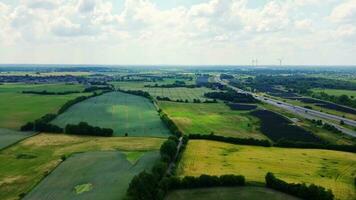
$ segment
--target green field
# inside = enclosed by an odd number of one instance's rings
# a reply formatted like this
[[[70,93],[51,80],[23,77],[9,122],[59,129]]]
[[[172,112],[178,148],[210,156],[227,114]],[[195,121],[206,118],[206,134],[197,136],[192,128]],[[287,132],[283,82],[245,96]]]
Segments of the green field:
[[[20,93],[23,91],[41,91],[45,90],[49,92],[57,92],[74,91],[78,91],[80,92],[84,90],[84,85],[78,84],[69,84],[60,83],[56,84],[8,84],[0,85],[0,94],[3,93]]]
[[[36,200],[40,199],[45,200],[57,200],[84,199],[101,199],[110,200],[123,199],[130,182],[133,177],[144,170],[150,170],[156,161],[159,160],[159,155],[158,151],[144,152],[136,162],[132,163],[126,158],[126,154],[119,152],[92,152],[77,154],[72,156],[60,165],[24,198],[26,200]]]
[[[0,199],[7,200],[20,199],[19,196],[28,192],[34,187],[61,162],[61,157],[71,155],[74,153],[100,151],[114,151],[133,152],[138,151],[142,152],[158,150],[161,144],[164,140],[159,138],[121,137],[112,137],[108,138],[102,137],[88,137],[72,136],[60,134],[40,134],[24,140],[15,145],[0,151],[0,163],[7,163],[0,165]],[[82,185],[87,183],[78,183]],[[84,168],[85,164],[86,163],[82,163]]]
[[[337,199],[344,200],[355,200],[356,194],[354,183],[354,178],[356,174],[356,154],[344,152],[325,150],[281,148],[249,146],[236,145],[219,142],[200,140],[190,140],[178,168],[177,173],[180,176],[198,176],[202,174],[218,175],[227,174],[236,174],[245,175],[247,182],[264,182],[264,178],[267,172],[273,172],[277,177],[289,182],[298,182],[313,183],[332,190]]]
[[[28,94],[24,94],[21,92],[27,90],[37,91],[41,91],[45,90],[53,92],[74,91],[81,91],[84,87],[81,85],[55,84],[5,84],[0,86],[0,127],[3,128],[18,129],[27,122],[32,121],[41,117],[46,114],[51,113],[56,113],[59,108],[65,103],[69,100],[73,99],[79,96],[90,94],[88,93],[80,93],[64,95],[46,95]]]
[[[329,95],[339,96],[344,95],[346,95],[350,97],[356,97],[356,91],[352,90],[348,90],[332,89],[323,89],[315,88],[317,89],[312,89],[313,92],[317,92],[318,93],[323,92]]]
[[[151,101],[144,97],[118,92],[112,92],[86,100],[71,107],[64,113],[57,117],[52,123],[62,127],[64,127],[68,124],[77,124],[80,122],[88,122],[89,124],[105,128],[113,128],[115,136],[124,136],[126,132],[130,136],[150,136],[167,137],[170,133],[161,120],[155,107]]]
[[[170,192],[166,197],[165,200],[202,200],[200,199],[209,200],[261,200],[263,196],[263,200],[298,200],[298,198],[270,189],[262,187],[256,187],[247,186],[243,187],[228,187],[206,188],[196,189],[182,190],[178,190]]]
[[[259,127],[259,120],[249,115],[247,111],[232,111],[229,107],[222,103],[205,104],[166,102],[159,102],[159,106],[178,126],[185,134],[209,134],[212,132],[217,135],[229,136],[233,137],[246,138],[266,139],[268,138],[258,131]]]
[[[113,84],[115,85],[115,87],[125,90],[140,90],[148,92],[151,96],[156,97],[158,96],[163,97],[168,97],[173,100],[178,100],[178,99],[191,101],[192,103],[193,99],[207,100],[204,96],[205,93],[213,91],[213,90],[204,87],[196,88],[187,88],[183,87],[171,88],[154,88],[144,87],[144,85],[152,85],[156,83],[148,82],[117,82]]]
[[[0,128],[0,149],[2,149],[21,140],[31,136],[34,134],[30,132],[22,132],[6,129]]]

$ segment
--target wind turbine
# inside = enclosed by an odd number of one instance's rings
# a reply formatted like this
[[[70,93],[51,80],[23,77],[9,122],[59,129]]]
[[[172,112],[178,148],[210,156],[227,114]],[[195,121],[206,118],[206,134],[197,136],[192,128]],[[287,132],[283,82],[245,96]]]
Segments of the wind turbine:
[[[279,58],[278,61],[279,61],[279,65],[282,66],[283,59],[281,58]]]

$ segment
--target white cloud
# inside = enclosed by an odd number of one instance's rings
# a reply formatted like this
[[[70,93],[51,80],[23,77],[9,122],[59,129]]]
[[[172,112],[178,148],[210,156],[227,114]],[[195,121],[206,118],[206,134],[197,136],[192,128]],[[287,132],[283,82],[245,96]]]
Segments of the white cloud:
[[[334,22],[341,22],[352,23],[356,23],[356,0],[349,0],[347,1],[342,3],[333,9],[332,14],[331,12],[330,19]]]
[[[46,46],[50,49],[57,47],[56,56],[61,48],[64,55],[76,48],[76,52],[87,51],[89,45],[100,46],[102,51],[97,55],[99,60],[106,62],[106,54],[101,52],[107,49],[111,49],[110,54],[121,53],[112,62],[117,63],[125,60],[135,62],[141,61],[145,64],[145,52],[149,52],[149,62],[158,61],[165,56],[165,61],[204,62],[197,58],[200,53],[207,55],[205,62],[216,61],[211,55],[218,55],[227,63],[234,64],[242,62],[256,56],[267,57],[269,62],[274,62],[286,52],[290,55],[296,54],[300,55],[303,50],[308,51],[312,49],[332,44],[340,49],[347,49],[355,39],[355,0],[348,0],[335,5],[336,0],[290,0],[286,1],[272,0],[253,8],[248,7],[248,0],[208,0],[204,3],[199,4],[162,9],[157,1],[147,0],[126,0],[122,10],[114,9],[113,0],[22,0],[20,4],[13,7],[0,2],[0,49],[6,43],[20,49],[24,45],[37,49],[39,45]],[[330,17],[326,12],[332,10]],[[50,50],[42,53],[52,54]],[[137,53],[142,59],[135,58]],[[327,10],[320,10],[320,6]]]

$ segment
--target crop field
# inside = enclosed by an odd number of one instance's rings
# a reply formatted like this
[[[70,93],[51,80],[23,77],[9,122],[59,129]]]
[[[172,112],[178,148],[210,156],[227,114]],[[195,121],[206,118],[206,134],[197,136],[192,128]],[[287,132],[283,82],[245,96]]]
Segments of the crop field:
[[[78,200],[83,199],[101,199],[110,200],[123,199],[124,196],[131,180],[134,176],[144,170],[150,170],[156,161],[160,159],[158,151],[152,151],[148,152],[142,152],[139,158],[134,162],[130,162],[127,158],[127,154],[119,152],[92,152],[76,154],[72,156],[61,164],[23,199],[28,200],[36,200],[40,199],[45,200],[61,200],[65,199],[68,200],[72,199]]]
[[[2,149],[21,140],[31,136],[34,133],[28,132],[22,132],[6,129],[0,128],[0,149]]]
[[[6,91],[7,89],[2,90],[4,85],[0,85],[0,127],[3,128],[18,129],[27,122],[32,121],[41,117],[46,114],[51,113],[56,113],[61,106],[69,100],[73,99],[79,96],[85,95],[87,94],[79,93],[64,95],[43,95],[27,94],[23,94],[13,89],[14,92]]]
[[[246,187],[227,187],[205,188],[198,189],[180,190],[176,190],[171,192],[166,196],[165,200],[202,200],[200,199],[209,200],[221,200],[219,199],[228,200],[261,200],[261,196],[265,200],[298,200],[298,198],[270,189],[261,187],[244,186]]]
[[[121,89],[128,90],[140,90],[148,92],[151,96],[155,97],[159,96],[162,97],[168,97],[173,100],[186,100],[186,99],[191,102],[195,99],[205,100],[208,99],[204,97],[204,94],[208,92],[212,92],[213,90],[209,88],[204,87],[192,88],[179,87],[175,88],[156,88],[144,87],[144,85],[150,84],[154,84],[151,82],[147,83],[141,82],[117,82],[115,85]]]
[[[264,178],[267,172],[273,172],[277,177],[289,182],[304,182],[308,184],[313,183],[332,190],[337,199],[344,200],[351,200],[355,199],[356,195],[354,183],[354,179],[356,172],[356,154],[344,152],[325,150],[264,147],[235,145],[220,142],[201,140],[190,140],[178,168],[177,174],[180,176],[198,176],[202,174],[218,175],[227,174],[234,174],[245,175],[247,182],[264,182]]]
[[[107,128],[112,128],[114,131],[114,135],[119,136],[124,136],[126,132],[130,136],[150,136],[167,137],[170,133],[161,120],[155,107],[150,100],[143,97],[120,92],[111,92],[100,96],[88,99],[71,107],[65,112],[57,117],[52,123],[62,127],[64,127],[68,124],[77,124],[80,122],[86,122],[92,125]]]
[[[258,131],[259,127],[258,119],[248,114],[248,112],[231,110],[228,106],[222,103],[201,104],[168,102],[160,102],[159,105],[162,109],[177,125],[185,134],[209,134],[213,132],[217,135],[229,136],[233,137],[246,138],[267,139],[264,135]]]
[[[350,97],[356,97],[356,91],[352,90],[348,90],[332,89],[323,89],[315,88],[317,89],[312,89],[313,92],[318,92],[316,93],[322,92],[327,93],[325,94],[337,96],[346,95]]]
[[[19,196],[27,193],[34,187],[61,162],[61,157],[71,155],[75,153],[101,151],[143,152],[150,151],[157,151],[164,140],[159,138],[123,137],[114,137],[108,138],[102,137],[76,136],[72,136],[60,134],[40,134],[26,139],[15,145],[0,151],[0,163],[8,163],[5,165],[0,165],[0,199],[4,200],[19,199]],[[134,163],[139,157],[137,154],[127,153],[127,160]],[[79,194],[83,190],[88,189],[88,187],[81,187],[78,185]],[[99,176],[105,172],[101,171],[95,176]],[[96,186],[97,185],[93,185],[93,192]],[[79,184],[88,184],[84,182]]]

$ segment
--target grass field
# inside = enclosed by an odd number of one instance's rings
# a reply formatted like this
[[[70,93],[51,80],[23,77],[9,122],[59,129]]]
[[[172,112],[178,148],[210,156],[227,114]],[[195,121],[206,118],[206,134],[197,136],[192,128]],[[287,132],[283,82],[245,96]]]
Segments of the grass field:
[[[109,138],[99,137],[87,137],[73,136],[58,134],[40,134],[29,138],[15,145],[4,150],[0,151],[0,163],[6,163],[6,165],[0,165],[0,199],[5,200],[19,199],[19,195],[29,192],[36,185],[61,162],[61,156],[68,156],[74,153],[98,151],[126,151],[130,152],[139,151],[149,151],[158,150],[161,144],[165,140],[157,138],[143,138],[137,137],[133,138],[127,137],[113,137]],[[83,184],[87,183],[79,183]]]
[[[69,100],[73,99],[79,96],[88,95],[89,93],[61,95],[47,95],[25,94],[20,93],[25,90],[41,91],[45,90],[53,92],[74,91],[80,91],[85,88],[81,85],[55,84],[5,84],[0,86],[0,127],[3,128],[18,129],[27,122],[32,121],[41,117],[46,114],[51,113],[56,113],[59,108],[65,103]]]
[[[202,200],[200,199],[209,200],[237,200],[235,199],[242,200],[261,200],[262,196],[264,200],[298,200],[298,198],[277,191],[262,187],[256,187],[246,186],[244,187],[228,187],[206,188],[197,189],[181,190],[176,190],[171,192],[166,196],[165,200]]]
[[[323,92],[329,95],[339,96],[344,95],[348,95],[346,96],[352,97],[350,96],[356,97],[356,91],[352,90],[348,90],[332,89],[323,89],[315,88],[317,89],[312,89],[313,92]]]
[[[22,132],[6,129],[0,128],[0,150],[23,139],[29,137],[33,135],[33,133],[31,132]]]
[[[73,99],[84,94],[55,95],[35,95],[31,94],[9,93],[0,93],[0,127],[5,128],[15,129],[19,129],[23,125],[28,122],[39,118],[46,114],[51,113],[56,113],[61,106],[69,100]]]
[[[205,93],[213,91],[213,90],[204,87],[196,88],[186,88],[182,87],[174,88],[154,88],[144,87],[144,85],[146,85],[150,84],[151,85],[155,83],[149,82],[117,82],[113,84],[115,85],[115,87],[126,90],[140,90],[148,92],[151,96],[156,97],[158,96],[163,97],[168,97],[173,100],[181,99],[184,100],[193,101],[193,99],[207,100],[204,96]]]
[[[86,100],[71,107],[64,113],[57,117],[52,123],[64,127],[68,124],[76,124],[82,121],[87,122],[91,125],[93,125],[105,128],[113,128],[115,136],[124,136],[126,132],[130,136],[150,136],[167,137],[170,133],[161,120],[156,109],[150,100],[139,96],[118,92],[113,92]]]
[[[235,137],[246,138],[267,139],[264,135],[258,131],[259,127],[259,120],[249,115],[247,111],[232,111],[229,107],[222,103],[206,104],[183,103],[167,102],[159,102],[160,107],[178,126],[185,134],[209,134],[212,132],[217,135],[221,135]]]
[[[325,150],[295,149],[287,148],[272,148],[252,146],[243,146],[211,141],[199,140],[190,140],[186,150],[179,165],[177,174],[180,176],[198,176],[202,174],[218,175],[227,174],[240,174],[245,176],[248,182],[264,182],[264,178],[267,172],[273,172],[277,177],[289,182],[301,182],[317,184],[332,190],[337,199],[348,200],[354,200],[356,197],[354,182],[354,178],[356,174],[356,154],[344,152]]]
[[[132,163],[126,158],[126,154],[119,152],[92,152],[77,154],[72,156],[61,164],[23,199],[28,200],[36,200],[40,199],[45,200],[62,200],[99,199],[112,200],[123,199],[130,182],[133,177],[144,170],[150,170],[156,161],[159,160],[159,154],[157,150],[143,153],[136,162]]]
[[[23,91],[41,91],[45,90],[49,92],[56,92],[75,91],[83,91],[84,89],[84,85],[78,84],[69,84],[59,83],[57,84],[8,84],[0,85],[0,94],[3,93],[20,93]]]

